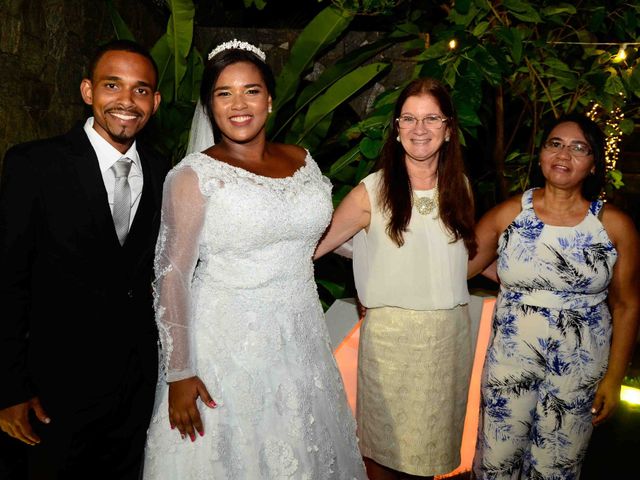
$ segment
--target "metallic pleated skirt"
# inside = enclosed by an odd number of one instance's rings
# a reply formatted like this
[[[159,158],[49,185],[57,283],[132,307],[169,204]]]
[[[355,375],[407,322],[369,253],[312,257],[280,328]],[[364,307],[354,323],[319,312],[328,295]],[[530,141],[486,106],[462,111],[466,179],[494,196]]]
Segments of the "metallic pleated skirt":
[[[467,305],[462,305],[449,310],[417,311],[391,307],[372,308],[368,310],[361,329],[358,359],[357,410],[358,435],[362,454],[387,467],[413,475],[428,476],[446,473],[455,469],[460,464],[460,449],[466,409],[469,382],[472,366],[472,342],[470,332],[470,320]]]

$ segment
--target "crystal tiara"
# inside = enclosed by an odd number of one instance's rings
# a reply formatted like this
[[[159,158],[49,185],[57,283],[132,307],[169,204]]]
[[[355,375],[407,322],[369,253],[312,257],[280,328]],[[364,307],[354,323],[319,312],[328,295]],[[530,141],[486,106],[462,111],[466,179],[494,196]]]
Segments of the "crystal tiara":
[[[266,60],[266,54],[262,50],[255,46],[247,42],[236,40],[238,39],[233,39],[233,40],[223,43],[215,47],[208,55],[208,60],[210,60],[216,55],[225,50],[232,49],[239,49],[248,51],[254,54],[260,58],[264,63]]]

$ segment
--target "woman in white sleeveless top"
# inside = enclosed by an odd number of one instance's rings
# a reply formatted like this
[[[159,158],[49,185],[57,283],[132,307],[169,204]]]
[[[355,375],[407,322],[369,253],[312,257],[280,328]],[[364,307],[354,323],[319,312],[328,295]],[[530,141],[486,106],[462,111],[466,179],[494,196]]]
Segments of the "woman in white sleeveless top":
[[[379,161],[379,169],[367,177],[347,195],[335,213],[330,227],[317,249],[316,258],[331,251],[352,237],[355,282],[360,302],[368,309],[360,335],[357,396],[357,420],[361,449],[370,479],[418,477],[428,477],[449,472],[459,465],[461,440],[472,360],[472,350],[468,310],[467,269],[468,251],[475,249],[473,229],[474,212],[472,196],[466,180],[457,132],[458,126],[451,98],[443,85],[433,79],[419,79],[412,82],[401,92],[395,108],[393,124]]]

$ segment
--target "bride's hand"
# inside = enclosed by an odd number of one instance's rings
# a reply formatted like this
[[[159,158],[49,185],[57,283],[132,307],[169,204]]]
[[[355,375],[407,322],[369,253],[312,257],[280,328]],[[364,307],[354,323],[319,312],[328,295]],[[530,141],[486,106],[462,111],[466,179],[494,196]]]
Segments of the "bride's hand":
[[[197,376],[169,383],[169,417],[172,429],[177,427],[183,437],[188,434],[193,442],[196,438],[195,432],[197,431],[202,437],[204,434],[204,430],[199,411],[196,404],[198,396],[209,408],[215,408],[216,404],[209,394],[205,385]]]

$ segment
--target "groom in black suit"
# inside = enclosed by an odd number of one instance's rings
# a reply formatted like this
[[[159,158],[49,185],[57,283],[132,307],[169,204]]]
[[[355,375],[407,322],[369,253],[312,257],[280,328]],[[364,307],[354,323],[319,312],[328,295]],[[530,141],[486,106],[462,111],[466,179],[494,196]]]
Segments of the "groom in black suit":
[[[147,51],[131,41],[114,41],[99,49],[80,88],[83,101],[90,106],[94,115],[63,136],[14,146],[5,155],[0,196],[0,428],[11,436],[29,445],[29,479],[137,479],[153,402],[157,371],[157,333],[153,314],[151,284],[154,249],[159,227],[162,185],[169,165],[134,139],[160,105],[157,67]],[[125,165],[120,174],[113,164]]]

